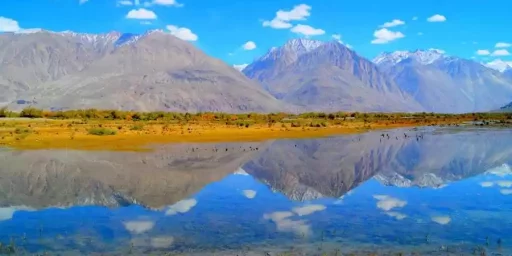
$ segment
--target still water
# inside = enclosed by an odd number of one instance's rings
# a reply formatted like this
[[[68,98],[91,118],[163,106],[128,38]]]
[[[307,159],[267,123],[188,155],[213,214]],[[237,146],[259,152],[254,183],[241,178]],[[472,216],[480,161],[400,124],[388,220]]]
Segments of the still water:
[[[512,131],[496,129],[470,129],[426,128],[396,130],[309,140],[280,140],[267,142],[157,145],[153,152],[104,152],[55,150],[23,151],[0,150],[0,254],[95,255],[275,255],[318,255],[367,254],[374,252],[380,255],[411,255],[505,255],[512,254]]]

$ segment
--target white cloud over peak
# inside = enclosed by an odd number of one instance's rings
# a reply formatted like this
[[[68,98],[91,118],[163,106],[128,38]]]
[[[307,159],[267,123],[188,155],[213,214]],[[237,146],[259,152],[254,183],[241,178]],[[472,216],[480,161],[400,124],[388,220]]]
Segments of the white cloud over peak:
[[[405,37],[404,33],[391,31],[386,28],[381,28],[383,29],[375,30],[374,35],[375,39],[370,42],[373,44],[385,44],[398,39]]]
[[[234,64],[233,67],[238,70],[241,71],[247,67],[249,65],[245,63],[243,64]],[[247,174],[238,174],[241,175],[249,175]]]
[[[512,46],[512,44],[510,43],[502,42],[498,42],[497,44],[496,42],[495,48],[507,48]]]
[[[130,11],[129,12],[126,16],[126,18],[131,19],[135,19],[152,20],[157,19],[157,16],[153,11],[142,8],[138,9],[134,9]]]
[[[182,200],[169,207],[165,214],[168,215],[174,215],[178,213],[185,213],[189,211],[197,204],[197,200],[192,198],[193,199],[188,199]]]
[[[478,55],[485,56],[490,55],[490,51],[486,49],[479,49],[481,50],[477,50],[476,53]]]
[[[305,36],[312,36],[321,35],[325,34],[325,31],[321,29],[314,28],[308,25],[299,24],[295,26],[290,30],[294,33],[301,34]]]
[[[497,60],[494,60],[485,64],[488,67],[496,70],[502,72],[510,68],[512,68],[512,61],[504,61],[500,59],[495,59]],[[487,172],[502,177],[509,175],[505,171],[504,173],[500,173],[500,167],[496,167],[498,168],[490,169],[492,170]],[[506,171],[506,167],[503,168],[503,170]]]
[[[495,56],[507,56],[511,54],[507,51],[509,50],[503,49],[498,49],[500,50],[496,50],[490,55]]]
[[[275,17],[271,20],[263,21],[263,27],[270,27],[276,29],[285,29],[293,27],[290,21],[304,20],[311,15],[310,14],[311,6],[304,4],[294,6],[291,10],[287,11],[285,10],[281,10],[277,11]]]
[[[246,42],[243,46],[242,46],[244,50],[252,50],[256,49],[257,46],[256,46],[255,42],[251,41]]]
[[[174,26],[176,25],[167,25],[166,27],[170,32],[173,35],[183,40],[188,41],[196,41],[198,40],[198,36],[192,32],[189,28]]]
[[[396,27],[394,26],[404,25],[405,23],[404,21],[397,19],[395,19],[389,22],[386,22],[379,27],[385,28]]]
[[[427,19],[428,22],[443,22],[447,20],[445,16],[438,14],[436,14],[432,16]]]
[[[341,39],[341,35],[339,34],[334,34],[333,33],[332,38],[340,42],[342,42]]]
[[[323,205],[316,205],[312,204],[314,205],[308,205],[300,207],[296,207],[291,210],[299,216],[304,216],[312,214],[318,211],[322,211],[326,209],[327,208]]]
[[[17,21],[12,19],[0,16],[0,32],[15,32],[21,30],[21,29]]]
[[[152,5],[168,6],[181,7],[184,5],[180,3],[179,3],[175,0],[152,0],[154,1],[146,2],[145,1],[144,6],[149,7],[154,6]]]

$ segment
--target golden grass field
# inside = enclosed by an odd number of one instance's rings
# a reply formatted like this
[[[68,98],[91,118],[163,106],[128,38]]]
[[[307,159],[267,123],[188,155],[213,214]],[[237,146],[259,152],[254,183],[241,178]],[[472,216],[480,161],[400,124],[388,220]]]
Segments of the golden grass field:
[[[183,124],[155,121],[150,122],[117,120],[87,120],[19,119],[0,119],[0,146],[5,146],[16,149],[30,150],[41,149],[69,149],[92,150],[139,151],[149,150],[149,145],[157,143],[210,142],[258,141],[287,138],[312,138],[362,132],[370,130],[433,125],[460,124],[471,120],[467,118],[455,118],[431,119],[403,119],[366,121],[360,120],[355,120],[339,122],[327,121],[324,127],[311,127],[305,124],[294,128],[290,123],[254,124],[249,127],[232,125],[216,122],[203,122],[199,121]],[[301,120],[304,124],[311,120]]]

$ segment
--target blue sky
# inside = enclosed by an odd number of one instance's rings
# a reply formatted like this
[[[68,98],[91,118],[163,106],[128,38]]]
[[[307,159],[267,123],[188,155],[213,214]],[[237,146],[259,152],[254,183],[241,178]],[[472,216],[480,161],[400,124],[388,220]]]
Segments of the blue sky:
[[[188,40],[208,53],[231,64],[248,63],[265,53],[270,47],[281,45],[291,38],[304,37],[321,40],[329,40],[338,35],[344,43],[350,45],[356,52],[370,59],[384,51],[408,50],[436,48],[443,50],[448,54],[488,62],[498,59],[512,62],[512,57],[508,56],[507,43],[512,43],[512,33],[506,32],[512,25],[510,17],[512,1],[500,0],[427,0],[421,1],[399,0],[371,0],[365,1],[343,0],[283,0],[279,1],[271,0],[248,1],[230,0],[86,0],[3,0],[0,10],[0,31],[4,32],[19,29],[40,28],[55,31],[71,30],[77,32],[99,33],[113,31],[141,33],[149,29],[164,29]],[[244,50],[243,45],[251,40],[255,45]],[[437,22],[429,22],[428,18],[435,15]],[[500,47],[496,48],[497,43],[504,43]],[[389,23],[387,28],[383,27],[385,23]]]

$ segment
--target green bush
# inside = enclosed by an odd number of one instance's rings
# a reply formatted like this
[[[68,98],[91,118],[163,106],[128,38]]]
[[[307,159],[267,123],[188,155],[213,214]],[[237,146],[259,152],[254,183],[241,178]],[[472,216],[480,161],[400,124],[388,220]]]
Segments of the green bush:
[[[92,128],[88,130],[88,134],[91,135],[104,136],[115,135],[118,133],[114,130],[113,130],[105,128]]]
[[[133,126],[129,129],[131,130],[138,131],[140,131],[144,129],[143,125],[139,124],[137,124]]]
[[[8,107],[4,107],[0,108],[0,118],[4,118],[9,116],[9,112],[7,108]]]
[[[30,107],[23,109],[20,114],[20,117],[31,118],[42,118],[43,116],[43,112],[42,110],[31,107]]]
[[[24,127],[17,127],[14,132],[16,133],[14,134],[28,134],[32,132],[32,130],[28,128]]]

